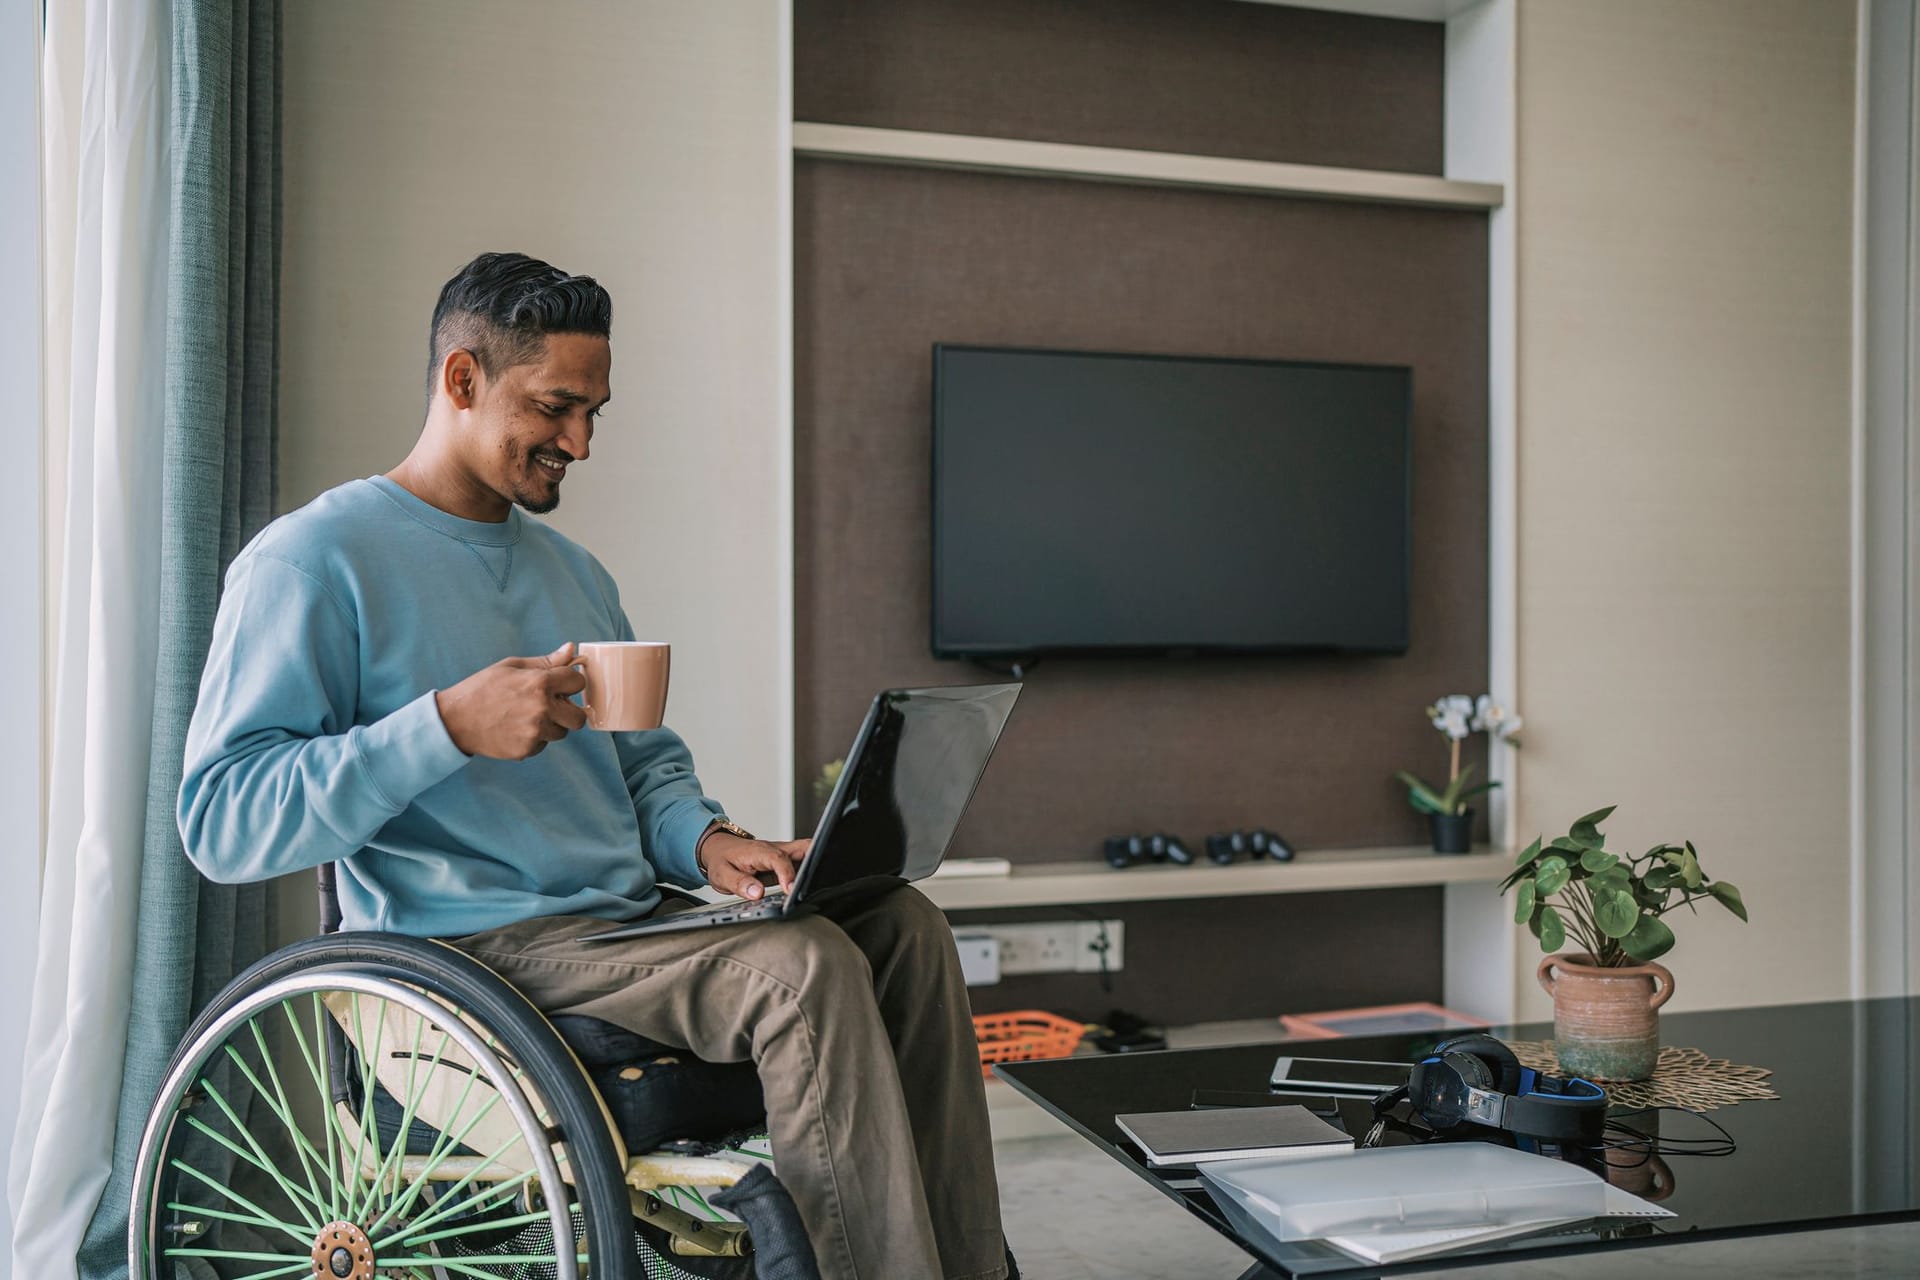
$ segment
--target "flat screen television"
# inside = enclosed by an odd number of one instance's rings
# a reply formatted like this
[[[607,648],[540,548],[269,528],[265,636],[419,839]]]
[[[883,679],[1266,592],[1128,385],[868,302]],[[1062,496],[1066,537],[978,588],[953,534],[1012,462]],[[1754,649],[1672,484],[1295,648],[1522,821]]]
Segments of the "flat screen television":
[[[940,657],[1016,659],[1054,653],[1281,652],[1401,653],[1408,643],[1411,370],[1406,367],[1092,353],[937,344],[933,352],[932,543],[932,649]]]

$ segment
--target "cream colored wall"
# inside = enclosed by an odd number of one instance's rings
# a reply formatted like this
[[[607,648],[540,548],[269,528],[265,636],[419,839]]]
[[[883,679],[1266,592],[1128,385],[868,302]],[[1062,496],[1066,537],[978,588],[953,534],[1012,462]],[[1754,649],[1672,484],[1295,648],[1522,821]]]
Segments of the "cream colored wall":
[[[420,426],[428,320],[441,283],[478,251],[518,249],[601,279],[615,298],[613,394],[588,463],[573,472],[553,524],[591,549],[616,577],[637,632],[675,644],[669,720],[689,741],[706,787],[745,825],[783,836],[791,826],[791,759],[788,39],[786,0],[290,0],[286,7],[282,422],[282,505],[290,509],[337,482],[387,469],[405,453]]]
[[[1621,803],[1609,832],[1637,850],[1662,839],[1693,838],[1709,872],[1740,884],[1754,917],[1745,927],[1715,908],[1676,923],[1677,1008],[1843,998],[1849,991],[1850,365],[1854,6],[1841,0],[1753,3],[1749,0],[1523,0],[1518,11],[1518,701],[1530,725],[1517,794],[1519,838],[1558,830],[1588,808]],[[1522,1009],[1545,1012],[1526,948]]]

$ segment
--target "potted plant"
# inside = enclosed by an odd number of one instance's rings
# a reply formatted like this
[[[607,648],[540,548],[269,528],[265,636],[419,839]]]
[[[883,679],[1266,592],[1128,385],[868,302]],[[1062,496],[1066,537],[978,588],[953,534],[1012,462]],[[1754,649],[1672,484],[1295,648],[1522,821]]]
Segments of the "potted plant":
[[[1485,693],[1476,699],[1460,694],[1444,696],[1425,710],[1434,727],[1449,739],[1450,763],[1447,785],[1435,788],[1404,769],[1394,775],[1407,787],[1410,806],[1428,817],[1433,850],[1447,855],[1469,852],[1475,812],[1466,801],[1501,785],[1496,780],[1471,785],[1474,766],[1461,764],[1461,744],[1472,732],[1486,732],[1491,739],[1516,745],[1521,718],[1509,715],[1504,707]]]
[[[1749,917],[1737,886],[1705,876],[1692,842],[1658,844],[1633,859],[1608,851],[1599,825],[1615,811],[1611,805],[1577,819],[1566,834],[1544,843],[1537,837],[1520,854],[1500,890],[1515,894],[1515,920],[1528,926],[1547,955],[1538,968],[1538,981],[1554,999],[1556,1048],[1562,1069],[1575,1075],[1598,1080],[1642,1080],[1650,1077],[1659,1052],[1658,1010],[1673,993],[1673,974],[1655,961],[1672,949],[1676,938],[1663,917],[1682,905],[1697,914],[1697,901],[1715,901],[1744,922]],[[1560,953],[1571,938],[1577,948]]]

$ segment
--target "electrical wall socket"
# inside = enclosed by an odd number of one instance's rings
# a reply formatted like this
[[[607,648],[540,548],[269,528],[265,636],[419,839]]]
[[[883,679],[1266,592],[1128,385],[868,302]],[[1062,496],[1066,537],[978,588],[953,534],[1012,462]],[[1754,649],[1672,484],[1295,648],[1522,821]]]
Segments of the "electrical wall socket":
[[[1102,937],[1105,941],[1105,969],[1112,971],[1122,968],[1124,927],[1121,921],[1066,920],[1062,921],[1009,924],[974,924],[963,927],[967,938],[989,938],[999,942],[999,971],[1001,975],[1073,972],[1099,972],[1102,968]]]
[[[964,981],[969,986],[991,985],[1000,982],[1000,942],[993,938],[962,931],[955,939]]]

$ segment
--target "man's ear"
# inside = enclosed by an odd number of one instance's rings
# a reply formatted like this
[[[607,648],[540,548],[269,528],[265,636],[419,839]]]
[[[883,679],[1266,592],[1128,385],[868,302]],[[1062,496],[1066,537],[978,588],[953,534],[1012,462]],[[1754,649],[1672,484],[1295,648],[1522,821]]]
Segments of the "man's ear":
[[[483,373],[471,350],[457,347],[446,356],[441,369],[439,391],[447,397],[452,407],[458,410],[470,409],[477,398]]]

